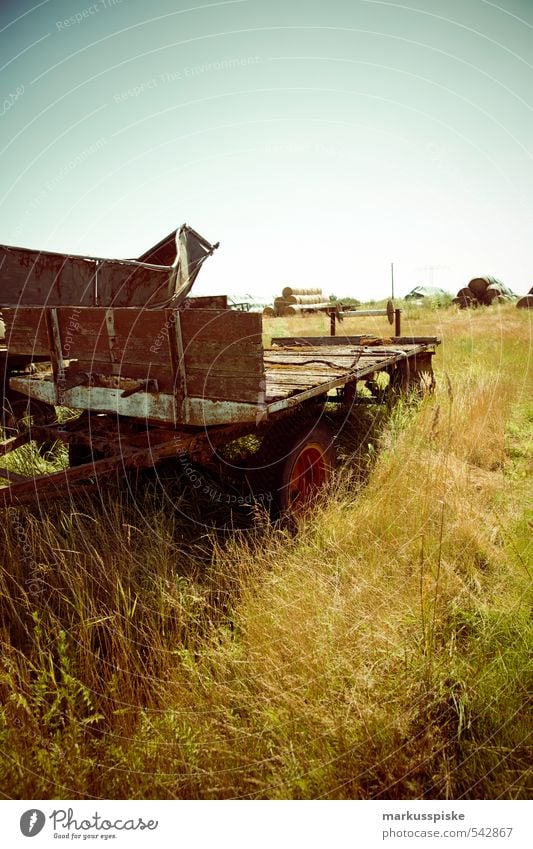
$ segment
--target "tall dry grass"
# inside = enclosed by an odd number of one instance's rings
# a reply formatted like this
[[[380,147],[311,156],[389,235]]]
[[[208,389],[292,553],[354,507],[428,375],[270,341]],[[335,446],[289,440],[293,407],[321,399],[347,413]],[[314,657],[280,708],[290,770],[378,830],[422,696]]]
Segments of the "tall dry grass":
[[[260,798],[516,798],[527,796],[531,760],[529,716],[531,685],[531,468],[531,325],[528,313],[508,308],[471,312],[412,310],[405,333],[441,335],[435,397],[418,406],[408,400],[389,411],[365,406],[346,426],[338,448],[343,462],[327,498],[299,523],[298,532],[272,523],[260,512],[230,511],[196,490],[188,477],[169,470],[160,484],[144,482],[133,491],[114,487],[89,500],[9,512],[2,527],[0,593],[2,655],[0,731],[2,792],[9,797]],[[301,318],[265,331],[303,333]],[[362,327],[351,318],[353,332],[381,332],[371,319]]]

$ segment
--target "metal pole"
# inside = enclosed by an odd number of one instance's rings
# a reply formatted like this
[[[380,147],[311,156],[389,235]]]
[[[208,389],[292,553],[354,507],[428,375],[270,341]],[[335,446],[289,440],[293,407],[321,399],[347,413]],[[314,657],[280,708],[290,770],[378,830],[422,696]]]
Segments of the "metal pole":
[[[401,334],[401,310],[399,309],[395,309],[395,336],[400,338]]]

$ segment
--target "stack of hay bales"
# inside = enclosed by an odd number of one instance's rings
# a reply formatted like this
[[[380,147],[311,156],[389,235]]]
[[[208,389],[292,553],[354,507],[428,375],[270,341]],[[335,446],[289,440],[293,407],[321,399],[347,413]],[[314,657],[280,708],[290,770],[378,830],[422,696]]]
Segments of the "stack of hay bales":
[[[476,307],[479,305],[490,305],[504,302],[516,298],[516,296],[503,282],[493,277],[487,276],[474,278],[469,282],[468,286],[459,290],[453,302],[457,304],[462,308]]]
[[[519,308],[533,309],[533,287],[531,287],[528,294],[519,299],[516,305]]]
[[[322,289],[314,288],[303,289],[286,286],[282,292],[282,296],[275,298],[273,307],[266,307],[262,313],[267,316],[289,316],[318,311],[332,305],[324,297]]]

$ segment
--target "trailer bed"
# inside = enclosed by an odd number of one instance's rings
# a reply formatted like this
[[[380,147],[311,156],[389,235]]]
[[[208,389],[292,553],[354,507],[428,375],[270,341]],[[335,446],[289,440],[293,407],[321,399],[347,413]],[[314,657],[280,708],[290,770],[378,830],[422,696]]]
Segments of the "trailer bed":
[[[204,260],[217,248],[185,224],[135,260],[112,260],[35,251],[0,245],[1,286],[0,309],[6,344],[1,347],[4,440],[0,444],[0,457],[33,440],[43,448],[58,440],[69,445],[69,469],[37,477],[0,468],[0,478],[8,482],[0,491],[0,507],[23,504],[93,487],[98,478],[130,468],[151,467],[167,458],[185,455],[201,465],[220,464],[217,449],[252,434],[259,436],[255,471],[244,463],[253,492],[277,493],[281,510],[300,506],[327,481],[334,464],[334,438],[321,420],[324,401],[336,401],[350,410],[354,402],[383,401],[385,381],[374,381],[377,373],[388,374],[392,391],[433,385],[431,362],[438,338],[402,337],[397,309],[394,337],[335,336],[338,307],[330,311],[331,337],[276,338],[264,349],[262,315],[228,309],[226,296],[189,297],[190,288]],[[80,412],[62,424],[55,420],[56,407]],[[392,322],[392,303],[386,313]]]
[[[321,395],[350,383],[369,379],[377,372],[391,372],[402,361],[412,366],[424,356],[428,357],[432,355],[439,340],[435,337],[416,338],[412,337],[395,337],[388,339],[368,337],[310,337],[305,339],[289,338],[273,339],[273,347],[265,350],[264,355],[266,387],[265,402],[268,412],[272,413],[316,395]]]
[[[331,391],[362,380],[369,380],[378,372],[392,373],[402,363],[413,372],[424,358],[431,358],[439,341],[435,338],[422,339],[410,338],[377,339],[354,337],[354,342],[343,342],[335,336],[336,344],[331,344],[330,337],[315,337],[311,343],[292,339],[274,339],[274,346],[263,351],[264,379],[264,390],[258,385],[255,401],[250,396],[245,404],[204,399],[202,407],[197,410],[191,405],[194,415],[189,415],[189,424],[200,424],[197,419],[209,411],[210,419],[204,418],[202,427],[255,419],[258,414],[266,418],[316,396],[323,396]],[[149,391],[136,392],[137,382],[134,378],[115,376],[94,376],[90,386],[75,386],[67,392],[67,406],[100,412],[113,412],[139,419],[164,422],[175,427],[180,425],[175,416],[174,398],[171,392]],[[12,378],[10,384],[13,389],[53,405],[55,389],[54,372],[50,370]],[[246,379],[246,362],[243,367],[243,381]]]

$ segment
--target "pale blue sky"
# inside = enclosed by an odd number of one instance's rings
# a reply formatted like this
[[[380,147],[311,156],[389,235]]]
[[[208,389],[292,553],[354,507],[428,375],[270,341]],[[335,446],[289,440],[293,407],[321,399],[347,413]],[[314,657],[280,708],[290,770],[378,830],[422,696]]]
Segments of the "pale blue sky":
[[[389,292],[389,262],[394,261],[399,295],[421,282],[440,284],[453,291],[477,274],[493,273],[521,294],[533,284],[531,237],[533,218],[533,0],[405,0],[332,0],[328,3],[252,0],[213,3],[125,0],[49,0],[34,2],[1,3],[0,242],[108,256],[135,256],[185,220],[221,247],[197,281],[197,292],[278,293],[287,282],[363,298],[381,298]]]

